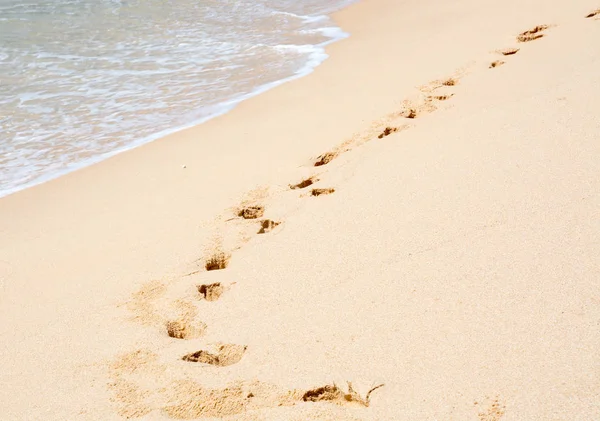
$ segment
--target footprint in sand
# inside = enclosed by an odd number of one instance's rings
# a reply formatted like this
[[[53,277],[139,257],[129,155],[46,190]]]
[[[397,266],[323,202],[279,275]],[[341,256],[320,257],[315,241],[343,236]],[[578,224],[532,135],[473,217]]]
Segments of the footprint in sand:
[[[401,116],[408,119],[412,119],[416,118],[418,114],[417,107],[407,107],[406,109],[401,112]]]
[[[223,293],[225,289],[223,285],[219,282],[216,283],[197,285],[198,292],[202,295],[205,300],[210,301],[215,301],[219,299]]]
[[[243,218],[244,219],[256,219],[261,218],[264,214],[265,210],[264,206],[256,205],[254,206],[249,206],[242,209],[238,212],[238,216]]]
[[[326,165],[338,156],[338,152],[327,152],[319,156],[314,164],[315,167]]]
[[[327,195],[331,194],[335,192],[335,189],[333,188],[316,188],[311,190],[311,196],[316,196]]]
[[[519,48],[506,48],[508,49],[500,50],[496,51],[497,54],[500,54],[504,56],[509,56],[514,55],[519,52]],[[502,60],[496,60],[491,63],[490,63],[489,67],[490,69],[499,67],[505,64],[506,62]]]
[[[244,219],[252,219],[252,220],[260,218],[264,216],[265,210],[264,206],[249,206],[242,209],[238,212],[238,216],[242,217]],[[258,232],[258,234],[262,234],[266,233],[270,231],[280,224],[280,222],[273,221],[269,219],[261,220],[261,227]],[[295,186],[290,186],[291,189],[299,188],[303,188],[313,183],[313,180],[309,178],[310,179],[305,180],[299,184]]]
[[[224,269],[228,266],[231,256],[222,251],[217,250],[206,260],[205,264],[205,268],[207,271],[220,270]]]
[[[521,50],[517,48],[507,48],[509,49],[499,50],[498,53],[503,55],[504,56],[508,56],[513,55],[519,52]]]
[[[447,79],[442,81],[441,84],[444,86],[454,86],[458,84],[458,80],[454,78],[449,78]]]
[[[425,99],[417,103],[416,101],[405,101],[404,107],[398,115],[406,119],[414,119],[424,114],[432,112],[438,108],[432,102],[433,97],[426,97]]]
[[[369,407],[371,403],[371,394],[384,385],[378,385],[367,392],[364,397],[357,393],[349,382],[347,390],[343,390],[336,385],[328,385],[308,390],[292,390],[259,381],[240,381],[229,383],[221,388],[209,388],[191,379],[172,379],[171,372],[165,364],[160,363],[158,355],[144,350],[138,350],[117,357],[109,366],[109,373],[111,381],[108,385],[119,414],[126,418],[137,418],[145,416],[154,411],[162,413],[168,417],[177,419],[220,418],[253,411],[314,403],[327,403],[341,406],[352,405]],[[218,366],[225,366],[240,358],[246,348],[238,345],[229,345],[232,361],[223,356],[223,350],[191,357],[201,362]]]
[[[167,291],[167,285],[159,281],[154,281],[144,284],[137,292],[133,294],[132,299],[127,303],[128,309],[133,313],[133,320],[144,325],[158,327],[170,337],[178,339],[190,339],[197,338],[203,335],[207,328],[206,324],[197,320],[197,309],[194,303],[186,300],[176,300],[167,304],[168,303],[160,303]]]
[[[517,41],[522,43],[527,42],[533,41],[541,38],[545,36],[544,31],[550,27],[547,25],[539,25],[529,30],[525,31],[517,36]]]
[[[383,132],[379,135],[378,136],[379,139],[381,139],[388,136],[393,133],[398,131],[398,128],[396,127],[386,127]]]
[[[341,404],[355,403],[366,407],[370,407],[370,400],[372,392],[384,386],[384,384],[377,385],[368,391],[364,398],[357,393],[354,389],[351,382],[347,382],[348,388],[347,392],[345,392],[336,385],[327,385],[306,391],[301,399],[306,402],[317,402],[326,401]]]
[[[409,100],[405,100],[403,103],[403,108],[397,116],[409,119],[416,119],[423,115],[436,111],[438,108],[437,102],[445,101],[453,97],[454,93],[440,93],[434,94],[435,90],[457,86],[459,78],[451,77],[446,79],[434,81],[424,86],[418,88],[423,95],[415,99]]]
[[[166,322],[166,327],[168,336],[178,339],[194,339],[199,337],[203,335],[207,329],[207,325],[202,322],[194,322],[186,320],[175,320]]]
[[[455,95],[453,94],[448,94],[444,95],[431,95],[427,97],[428,100],[445,101],[453,97]]]
[[[271,231],[281,224],[280,222],[273,221],[269,219],[268,219],[261,221],[261,228],[259,229],[258,234],[263,234],[267,233]]]
[[[600,15],[600,9],[597,9],[589,13],[586,17],[587,18],[592,18],[598,16],[596,15]]]
[[[309,178],[303,180],[297,184],[293,185],[289,185],[289,188],[293,190],[296,189],[302,189],[307,187],[310,186],[320,180],[317,180],[319,179],[313,177],[309,177]]]
[[[494,400],[486,398],[485,402],[481,404],[477,402],[473,402],[475,406],[480,408],[480,411],[478,413],[478,417],[480,421],[499,421],[504,416],[506,407],[500,401],[497,396]]]
[[[292,406],[301,401],[301,397],[296,393],[268,384],[256,381],[252,382],[236,382],[222,389],[213,389],[205,387],[191,380],[180,380],[169,385],[165,390],[168,404],[162,409],[169,417],[178,419],[219,418],[263,409],[278,408],[285,406]]]
[[[217,346],[214,352],[203,350],[188,354],[182,357],[183,361],[193,362],[197,362],[222,367],[233,365],[241,360],[247,348],[247,346],[232,344],[222,344]]]

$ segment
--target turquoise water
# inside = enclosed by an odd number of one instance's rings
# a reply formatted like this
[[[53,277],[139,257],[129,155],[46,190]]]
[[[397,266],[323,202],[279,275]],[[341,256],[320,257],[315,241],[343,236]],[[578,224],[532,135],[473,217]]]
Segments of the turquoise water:
[[[351,0],[236,0],[0,0],[0,197],[76,169],[184,127],[199,123],[229,110],[241,100],[290,79],[307,74],[325,59],[324,45],[347,36],[326,15],[348,4]]]

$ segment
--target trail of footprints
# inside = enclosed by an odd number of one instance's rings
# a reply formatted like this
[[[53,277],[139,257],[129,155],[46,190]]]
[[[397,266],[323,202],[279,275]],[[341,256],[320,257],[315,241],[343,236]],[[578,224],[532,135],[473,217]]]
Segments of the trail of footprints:
[[[335,384],[322,386],[306,391],[289,391],[259,382],[241,383],[222,389],[208,389],[188,380],[176,381],[171,389],[172,396],[162,408],[165,413],[174,418],[220,417],[240,413],[248,410],[295,404],[299,402],[316,402],[325,401],[338,404],[355,404],[368,407],[372,393],[384,385],[377,385],[367,392],[364,397],[357,393],[349,381],[344,390]],[[453,88],[459,84],[460,74],[450,78],[435,81],[419,88],[415,97],[403,101],[401,109],[385,116],[363,132],[344,142],[336,148],[317,157],[313,164],[316,168],[328,165],[342,154],[376,138],[381,139],[409,128],[414,120],[437,110],[440,104],[454,97]],[[126,374],[146,369],[152,374],[148,361],[155,357],[140,350],[120,358],[112,367],[115,393],[123,405],[120,413],[128,418],[142,416],[152,410],[151,406],[144,406],[143,402],[149,392],[140,392],[136,385],[127,381]],[[228,367],[240,362],[247,351],[247,345],[221,343],[194,350],[180,358],[187,363],[202,364],[217,367]],[[195,308],[180,302],[181,317],[166,322],[165,329],[167,335],[174,340],[190,340],[202,337],[208,327],[204,323],[197,320]],[[265,234],[275,230],[282,222],[265,218],[266,208],[261,204],[252,204],[239,208],[236,219],[250,223],[258,222],[256,234]],[[148,320],[153,321],[159,320],[144,299],[152,299],[164,292],[159,285],[151,284],[146,290],[140,291],[132,301],[131,309],[140,314],[140,321]],[[290,190],[304,190],[310,187],[308,197],[317,197],[333,194],[336,190],[331,187],[313,187],[322,180],[316,174],[288,186]],[[218,282],[208,282],[196,286],[199,298],[210,303],[218,301],[229,288]],[[226,269],[232,256],[217,248],[203,263],[207,273]],[[543,38],[550,25],[540,25],[519,34],[516,38],[517,43],[527,43]],[[491,62],[488,68],[493,69],[506,64],[504,60],[520,52],[520,48],[512,47],[494,52],[501,58]],[[600,18],[600,8],[589,13],[586,18]],[[155,375],[160,375],[160,370],[154,368]],[[130,399],[123,399],[126,394]]]

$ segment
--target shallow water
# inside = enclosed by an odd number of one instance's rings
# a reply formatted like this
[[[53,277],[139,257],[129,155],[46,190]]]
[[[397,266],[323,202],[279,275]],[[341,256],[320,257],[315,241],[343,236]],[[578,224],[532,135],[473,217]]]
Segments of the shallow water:
[[[107,157],[181,128],[190,126],[227,111],[241,100],[282,82],[308,73],[326,58],[323,46],[346,36],[326,15],[348,4],[353,0],[58,0],[0,0],[0,196],[5,195]]]

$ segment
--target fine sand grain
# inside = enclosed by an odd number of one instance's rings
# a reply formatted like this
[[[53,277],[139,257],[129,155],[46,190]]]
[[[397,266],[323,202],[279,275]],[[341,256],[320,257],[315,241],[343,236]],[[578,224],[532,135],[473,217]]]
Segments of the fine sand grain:
[[[336,21],[353,36],[328,48],[330,58],[311,75],[248,100],[227,115],[42,185],[0,199],[0,420],[14,421],[215,419],[261,421],[339,420],[584,421],[600,420],[600,240],[600,78],[598,4],[587,0],[563,1],[471,0],[415,2],[363,0],[335,15]]]

